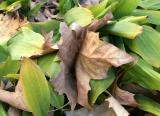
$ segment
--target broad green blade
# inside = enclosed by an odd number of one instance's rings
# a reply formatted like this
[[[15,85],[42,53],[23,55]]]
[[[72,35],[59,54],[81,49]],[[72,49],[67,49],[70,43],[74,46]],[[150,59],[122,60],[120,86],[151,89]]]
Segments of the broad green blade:
[[[157,10],[160,9],[160,0],[144,0],[140,2],[139,6],[145,9]]]
[[[104,0],[98,4],[88,7],[90,8],[87,9],[91,10],[92,14],[93,12],[94,17],[97,17],[104,9],[105,11],[106,5],[107,7],[108,0]]]
[[[138,35],[142,33],[143,29],[142,26],[140,26],[136,24],[129,22],[121,21],[123,22],[119,21],[121,22],[117,22],[113,24],[110,24],[104,27],[103,29],[114,35],[115,35],[126,38],[131,39],[135,39]]]
[[[45,76],[39,67],[34,62],[29,59],[25,58],[22,62],[20,73],[20,82],[22,87],[24,98],[25,101],[28,107],[32,113],[36,116],[47,116],[48,110],[49,110],[50,102],[50,92],[47,80],[46,80]]]
[[[7,113],[4,108],[1,102],[0,103],[0,116],[7,116]]]
[[[0,78],[2,78],[2,77],[7,75],[10,74],[16,74],[19,70],[20,66],[20,62],[15,60],[11,60],[9,57],[5,62],[0,63]]]
[[[90,83],[91,89],[90,93],[90,97],[89,98],[92,105],[95,103],[100,94],[104,92],[113,82],[115,78],[115,76],[114,71],[110,69],[108,73],[108,75],[107,79],[97,80],[91,80]]]
[[[64,14],[73,7],[74,3],[73,5],[73,0],[59,0],[59,4],[58,8],[61,14]]]
[[[153,24],[160,25],[160,11],[150,10],[145,10],[137,9],[133,11],[132,15],[137,16],[145,16],[149,17],[147,18],[149,23]]]
[[[64,104],[64,96],[62,95],[60,95],[50,86],[51,102],[51,105],[54,107],[59,108],[63,106]]]
[[[50,55],[43,56],[39,58],[38,59],[38,64],[46,76],[51,77],[55,77],[60,71],[60,62],[61,61],[57,60],[57,55],[55,54],[48,54]]]
[[[157,72],[153,70],[153,68],[147,63],[143,60],[141,59],[139,59],[137,63],[130,67],[126,66],[125,69],[126,72],[123,78],[122,77],[122,82],[125,83],[136,83],[141,86],[148,89],[155,90],[160,90],[160,73]]]
[[[160,104],[153,100],[149,98],[142,95],[135,95],[135,98],[136,100],[139,104],[138,108],[145,111],[149,112],[157,116],[160,116]]]
[[[141,0],[118,0],[119,2],[119,3],[116,9],[113,14],[114,14],[115,17],[118,18],[129,15],[133,10],[135,10],[138,5],[140,1]]]
[[[43,46],[45,42],[45,40],[43,36],[37,33],[36,33],[28,28],[22,28],[16,35],[9,40],[7,44],[8,44],[8,49],[12,59],[14,60],[18,60],[23,57],[30,57],[34,55],[38,55],[42,53],[43,49]]]
[[[38,33],[42,33],[44,31],[48,33],[51,31],[54,31],[54,33],[59,31],[59,26],[60,22],[55,20],[47,20],[49,21],[41,22],[31,22],[25,25],[24,26],[29,28]]]
[[[76,23],[83,27],[86,26],[92,22],[93,16],[91,11],[86,8],[80,7],[76,7],[74,8],[73,8],[66,13],[64,17],[65,22],[69,25],[75,22]]]
[[[143,26],[144,30],[142,34],[138,35],[136,39],[132,40],[125,40],[125,41],[127,45],[130,49],[138,54],[145,60],[150,64],[155,67],[160,67],[160,33],[155,30],[152,28],[148,26]]]
[[[9,55],[8,52],[4,47],[0,46],[0,63],[6,60]]]

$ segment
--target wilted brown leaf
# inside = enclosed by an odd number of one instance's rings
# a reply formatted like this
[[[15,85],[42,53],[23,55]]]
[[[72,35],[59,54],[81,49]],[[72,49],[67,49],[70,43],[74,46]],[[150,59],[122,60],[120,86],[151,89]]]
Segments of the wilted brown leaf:
[[[12,106],[16,108],[21,109],[27,111],[29,111],[28,107],[27,107],[25,102],[24,99],[22,92],[22,89],[20,83],[18,83],[16,87],[16,88],[15,92],[11,92],[4,90],[0,89],[0,101],[7,103]]]
[[[21,116],[21,111],[13,107],[10,107],[8,111],[8,116]]]
[[[116,87],[113,94],[115,98],[119,101],[120,104],[129,106],[136,107],[138,106],[138,104],[134,98],[134,94],[127,91],[120,89],[117,85]]]
[[[102,18],[98,20],[96,20],[90,24],[90,26],[88,28],[89,31],[95,31],[100,28],[104,26],[106,23],[107,25],[108,20],[112,19],[113,17],[112,13],[110,12],[107,14]]]
[[[112,108],[116,114],[118,116],[127,116],[130,114],[126,111],[128,110],[124,110],[126,109],[122,106],[120,104],[115,98],[111,96],[112,97],[110,97],[107,99],[105,100],[109,102],[109,108]]]
[[[78,98],[78,103],[88,108],[91,108],[88,102],[88,92],[90,89],[89,83],[90,79],[102,79],[107,77],[107,73],[108,69],[112,66],[118,67],[122,65],[130,62],[134,60],[134,58],[125,52],[121,50],[113,45],[109,43],[106,43],[100,40],[99,38],[99,34],[94,32],[88,32],[84,41],[77,60],[76,65],[76,76],[77,80]]]
[[[9,37],[13,36],[17,31],[18,29],[24,22],[21,21],[19,17],[14,15],[14,17],[11,15],[6,15],[0,14],[0,28],[1,26],[0,33],[0,40],[3,39],[9,39]]]
[[[50,53],[54,51],[58,50],[58,46],[57,43],[53,43],[52,41],[54,40],[52,39],[54,35],[54,32],[52,31],[48,33],[44,32],[43,33],[44,39],[45,37],[45,42],[43,46],[43,52],[42,53],[43,55],[46,54]]]
[[[89,111],[85,108],[82,108],[78,110],[72,111],[70,111],[66,112],[66,116],[128,116],[129,114],[116,100],[115,98],[111,97],[109,97],[103,104],[99,105],[95,105],[92,110],[93,111]]]
[[[88,6],[97,4],[102,0],[80,0],[80,4],[83,6]]]
[[[60,73],[57,77],[52,80],[51,80],[56,90],[61,94],[66,94],[71,104],[73,110],[77,102],[77,90],[75,76],[75,71],[74,64],[75,66],[76,57],[78,54],[81,43],[85,35],[85,29],[76,29],[76,31],[72,31],[65,23],[61,23],[60,26],[60,32],[62,37],[61,40],[62,43],[63,44],[59,45],[59,55],[62,62],[61,65],[62,69]]]

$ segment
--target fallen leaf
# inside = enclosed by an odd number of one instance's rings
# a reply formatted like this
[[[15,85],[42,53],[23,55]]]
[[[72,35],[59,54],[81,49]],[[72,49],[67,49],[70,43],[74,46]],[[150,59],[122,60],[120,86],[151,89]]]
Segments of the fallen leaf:
[[[80,0],[80,4],[83,6],[89,6],[98,4],[101,0]]]
[[[110,97],[107,99],[105,100],[109,102],[109,108],[112,108],[116,114],[118,116],[129,116],[129,112],[128,114],[127,110],[124,110],[126,109],[122,106],[120,104],[114,97]]]
[[[73,29],[77,29],[74,31],[72,31],[65,23],[61,23],[60,26],[60,31],[62,38],[61,37],[62,43],[63,44],[59,45],[59,52],[60,60],[62,61],[61,66],[61,71],[57,77],[51,80],[52,83],[55,88],[55,90],[59,92],[61,94],[65,93],[67,96],[71,104],[73,110],[77,102],[77,90],[75,76],[75,71],[74,67],[76,59],[80,46],[85,35],[85,29],[80,28],[76,28],[79,26],[72,26]]]
[[[0,28],[1,26],[0,33],[0,44],[4,41],[6,41],[16,33],[19,28],[23,23],[20,19],[19,17],[14,15],[14,17],[11,15],[6,15],[0,14]]]
[[[21,116],[21,111],[13,107],[10,107],[8,111],[8,116]]]
[[[113,95],[117,100],[117,102],[118,100],[120,104],[129,106],[136,107],[138,106],[138,104],[134,98],[134,96],[135,94],[129,92],[121,89],[116,85],[116,87],[113,93]]]
[[[22,63],[20,73],[20,78],[16,87],[15,92],[11,92],[4,90],[0,89],[0,101],[7,103],[12,106],[19,109],[32,112],[34,115],[39,116],[44,116],[49,112],[47,112],[49,108],[50,104],[50,93],[47,81],[43,73],[40,69],[34,62],[29,59],[26,58],[22,60]],[[28,85],[29,83],[29,87]],[[42,86],[39,86],[40,85]]]
[[[95,105],[92,110],[93,111],[89,111],[85,108],[82,108],[78,110],[72,111],[68,111],[66,112],[66,116],[128,116],[129,114],[116,100],[115,98],[111,97],[109,97],[103,104],[99,105]]]
[[[66,112],[66,116],[116,116],[116,115],[113,109],[108,107],[109,103],[108,102],[104,102],[104,103],[100,105],[96,105],[94,106],[92,111],[88,111],[86,108],[82,108],[77,110],[72,111],[68,111]]]
[[[107,24],[108,20],[111,20],[113,17],[112,13],[110,12],[107,14],[102,18],[98,20],[93,21],[88,28],[89,31],[95,31],[100,28],[106,24]]]
[[[91,107],[88,102],[88,91],[91,89],[89,85],[89,81],[92,79],[103,79],[107,77],[107,72],[108,70],[111,66],[118,67],[124,64],[134,61],[134,58],[130,55],[111,44],[110,43],[106,43],[100,40],[99,38],[99,34],[94,32],[88,32],[84,41],[77,60],[76,65],[76,76],[77,80],[78,98],[78,103],[90,109]]]

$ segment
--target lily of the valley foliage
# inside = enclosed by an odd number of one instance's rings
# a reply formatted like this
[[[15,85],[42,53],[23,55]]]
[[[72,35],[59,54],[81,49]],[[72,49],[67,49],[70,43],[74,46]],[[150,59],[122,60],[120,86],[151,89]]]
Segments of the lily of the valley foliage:
[[[136,115],[140,116],[145,115],[155,115],[160,116],[160,57],[160,29],[159,25],[160,15],[160,0],[58,0],[0,0],[0,77],[1,81],[0,92],[0,116],[50,116],[54,115],[79,116],[86,116],[90,115],[97,116],[121,116]]]

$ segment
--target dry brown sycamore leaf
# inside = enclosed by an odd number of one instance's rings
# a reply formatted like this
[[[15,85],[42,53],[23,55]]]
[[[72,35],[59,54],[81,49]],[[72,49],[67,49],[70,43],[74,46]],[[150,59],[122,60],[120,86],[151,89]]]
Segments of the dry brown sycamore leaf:
[[[76,27],[78,26],[73,26],[76,30],[74,31],[69,28],[65,23],[61,23],[60,26],[60,32],[62,37],[61,38],[61,45],[59,45],[59,52],[60,60],[62,61],[61,66],[61,71],[57,77],[52,80],[51,81],[56,90],[61,94],[66,94],[71,104],[73,110],[77,102],[77,89],[75,77],[75,68],[74,68],[76,60],[77,54],[78,56],[79,49],[81,45],[82,41],[85,36],[85,29],[79,28]]]
[[[0,29],[1,27],[0,32],[0,40],[3,39],[8,39],[16,33],[19,28],[24,22],[20,21],[20,18],[17,16],[14,17],[10,15],[5,15],[5,16],[2,14],[0,14]]]
[[[66,116],[128,116],[129,114],[113,97],[109,97],[103,104],[99,105],[95,105],[92,110],[93,111],[89,111],[85,108],[82,108],[78,110],[72,111],[68,111],[66,112]]]
[[[0,89],[0,100],[3,102],[7,103],[12,106],[19,109],[27,111],[29,111],[28,107],[27,107],[25,102],[24,99],[22,92],[22,88],[20,84],[20,83],[19,81],[16,87],[15,92],[11,92],[4,90]]]
[[[114,92],[113,91],[113,96],[118,100],[120,104],[129,106],[136,107],[138,106],[138,104],[134,98],[134,96],[135,94],[129,92],[121,89],[117,86],[116,85]]]
[[[92,79],[103,79],[107,77],[107,72],[108,70],[111,66],[118,67],[122,65],[133,61],[134,59],[132,56],[121,50],[113,45],[109,43],[106,43],[100,40],[99,38],[99,34],[94,32],[88,32],[84,41],[77,60],[76,65],[76,76],[77,80],[78,98],[78,103],[90,109],[91,108],[88,102],[88,91],[91,89],[89,85],[89,81]]]

